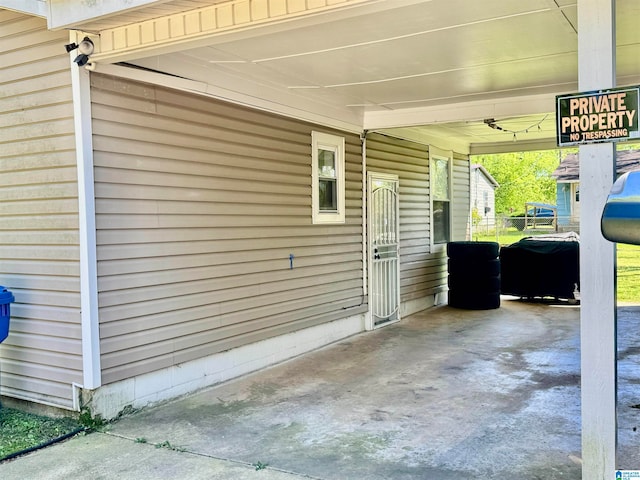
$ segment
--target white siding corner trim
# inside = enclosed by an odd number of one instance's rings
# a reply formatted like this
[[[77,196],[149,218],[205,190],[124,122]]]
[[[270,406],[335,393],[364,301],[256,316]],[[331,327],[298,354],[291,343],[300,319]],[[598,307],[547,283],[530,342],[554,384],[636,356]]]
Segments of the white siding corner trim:
[[[79,213],[80,249],[81,314],[83,373],[83,389],[97,389],[101,384],[99,321],[97,286],[97,272],[95,206],[91,117],[90,84],[90,74],[88,70],[79,67],[72,61],[73,53],[70,57],[72,83],[77,164]]]
[[[358,314],[350,317],[275,337],[194,360],[106,385],[94,392],[90,401],[91,411],[108,419],[116,417],[126,406],[137,408],[151,405],[208,387],[257,371],[341,340],[364,331],[365,314]]]

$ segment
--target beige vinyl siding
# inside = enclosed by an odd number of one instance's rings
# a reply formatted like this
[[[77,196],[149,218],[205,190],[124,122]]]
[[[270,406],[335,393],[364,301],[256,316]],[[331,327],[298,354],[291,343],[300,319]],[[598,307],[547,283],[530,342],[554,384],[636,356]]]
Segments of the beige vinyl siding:
[[[431,252],[429,164],[429,151],[428,146],[379,134],[368,134],[367,139],[367,170],[398,175],[399,179],[400,239],[400,265],[401,303],[417,299],[440,292],[447,286],[446,256],[444,251]],[[465,185],[469,186],[469,162],[464,156],[455,154],[453,167],[452,232],[455,240],[465,239],[464,230],[468,215],[468,199],[469,193],[464,191]]]
[[[440,286],[439,277],[442,269],[441,254],[430,254],[429,158],[427,146],[377,134],[370,134],[367,138],[367,171],[399,175],[400,242],[400,297],[403,302],[423,297],[432,293]]]
[[[98,279],[103,380],[106,384],[265,339],[366,311],[362,280],[362,146],[357,135],[345,134],[203,97],[156,86],[92,74],[92,103],[98,255]],[[311,225],[311,133],[313,129],[346,136],[346,223],[337,225]],[[295,255],[291,270],[289,254]]]
[[[63,46],[68,42],[68,32],[48,32],[45,20],[0,9],[0,212],[0,284],[10,288],[17,301],[11,305],[10,335],[0,346],[0,394],[70,409],[73,405],[72,382],[82,383],[81,330],[80,323],[78,203],[72,97],[68,57]]]
[[[452,170],[453,171],[452,180],[453,192],[452,205],[452,240],[457,241],[468,240],[471,226],[470,209],[471,195],[470,162],[467,156],[455,153],[454,154]]]

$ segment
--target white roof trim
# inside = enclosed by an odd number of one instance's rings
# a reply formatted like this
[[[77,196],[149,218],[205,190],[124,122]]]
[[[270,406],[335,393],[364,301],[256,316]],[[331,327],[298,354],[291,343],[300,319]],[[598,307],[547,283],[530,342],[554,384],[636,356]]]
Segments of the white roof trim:
[[[0,8],[2,8],[19,12],[42,17],[47,18],[47,4],[45,0],[0,0]]]
[[[240,93],[220,87],[214,86],[206,83],[145,70],[117,65],[110,64],[94,63],[91,68],[96,72],[142,82],[149,83],[202,95],[280,115],[351,133],[361,134],[362,130],[361,126],[324,115],[306,111],[290,106]]]
[[[478,164],[474,164],[470,166],[472,170],[476,169],[480,171],[493,186],[497,188],[499,185],[497,181],[495,179],[486,169],[483,165]]]
[[[375,129],[412,126],[473,120],[481,120],[487,118],[500,118],[536,114],[548,114],[555,106],[555,95],[547,94],[540,94],[520,97],[464,102],[452,104],[381,111],[373,111],[365,112],[364,123],[366,129]]]
[[[82,23],[108,17],[155,4],[159,4],[166,3],[167,0],[124,0],[94,1],[60,0],[49,0],[49,28],[54,29],[71,28]],[[22,0],[14,0],[19,3]]]

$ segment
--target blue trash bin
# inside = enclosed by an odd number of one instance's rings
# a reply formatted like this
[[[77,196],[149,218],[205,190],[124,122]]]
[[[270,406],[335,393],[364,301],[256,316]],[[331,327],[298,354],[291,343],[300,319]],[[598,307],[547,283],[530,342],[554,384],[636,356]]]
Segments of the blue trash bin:
[[[12,293],[4,286],[0,286],[0,344],[7,338],[9,330],[10,310],[10,305],[15,299]]]

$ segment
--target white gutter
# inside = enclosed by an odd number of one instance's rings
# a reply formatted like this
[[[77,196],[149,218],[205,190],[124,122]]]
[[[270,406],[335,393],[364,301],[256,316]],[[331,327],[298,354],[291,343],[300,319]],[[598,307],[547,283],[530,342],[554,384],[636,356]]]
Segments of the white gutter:
[[[48,16],[49,18],[49,28],[53,30],[65,28],[69,29],[84,23],[95,22],[117,15],[125,14],[137,9],[154,6],[154,4],[160,5],[167,0],[111,0],[105,1],[87,0],[83,1],[71,0],[49,0]],[[25,0],[14,0],[18,2]]]
[[[47,18],[47,4],[45,0],[0,0],[0,8],[6,9],[36,16]]]

